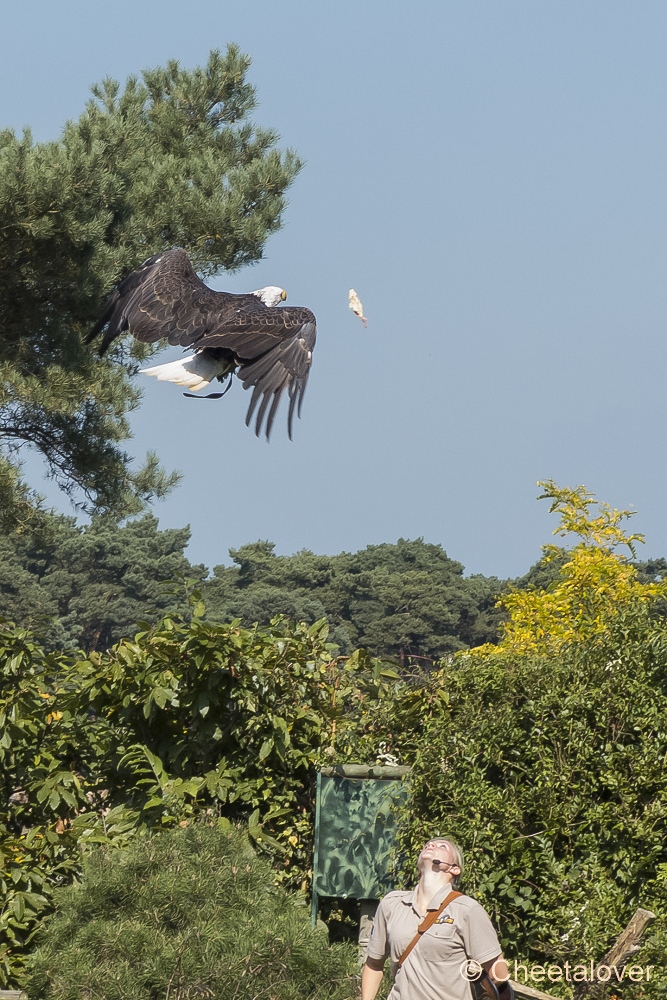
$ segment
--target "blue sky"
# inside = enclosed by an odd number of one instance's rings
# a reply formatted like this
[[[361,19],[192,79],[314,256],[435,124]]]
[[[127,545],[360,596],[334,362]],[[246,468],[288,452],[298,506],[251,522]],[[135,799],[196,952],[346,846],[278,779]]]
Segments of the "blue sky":
[[[65,119],[79,115],[91,84],[107,75],[120,78],[177,57],[186,67],[205,62],[209,50],[236,41],[253,59],[250,75],[260,98],[254,120],[273,127],[307,162],[292,188],[283,230],[268,242],[262,263],[216,281],[234,292],[274,283],[287,287],[290,303],[309,305],[318,317],[318,344],[301,420],[290,443],[280,414],[270,445],[243,426],[247,398],[239,384],[219,403],[193,403],[174,387],[147,381],[130,448],[139,457],[154,447],[167,467],[183,470],[184,482],[157,510],[162,527],[192,525],[191,558],[211,565],[226,560],[228,548],[266,537],[284,554],[303,548],[330,553],[419,536],[440,544],[469,571],[506,576],[525,572],[554,527],[534,483],[550,476],[562,485],[584,483],[611,504],[639,510],[632,526],[648,536],[644,555],[667,555],[665,436],[667,425],[667,267],[667,6],[663,2],[580,0],[338,1],[334,3],[200,0],[192,3],[60,0],[58,5],[26,0],[0,13],[0,128],[31,126],[38,140],[57,138]],[[370,321],[366,332],[347,308],[347,288],[357,288]],[[67,502],[45,487],[32,460],[27,474],[67,511]]]

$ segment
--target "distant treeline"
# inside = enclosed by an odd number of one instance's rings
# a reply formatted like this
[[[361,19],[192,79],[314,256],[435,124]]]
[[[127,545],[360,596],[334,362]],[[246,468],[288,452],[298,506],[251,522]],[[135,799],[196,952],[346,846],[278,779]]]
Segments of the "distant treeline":
[[[190,537],[189,528],[160,530],[156,517],[150,515],[122,524],[101,518],[84,527],[71,518],[57,517],[41,538],[12,534],[0,537],[0,615],[21,624],[37,625],[52,647],[101,650],[134,633],[143,623],[152,623],[168,613],[189,617],[194,597],[202,596],[208,620],[224,622],[238,617],[246,624],[267,624],[276,614],[309,624],[326,617],[331,629],[331,638],[345,654],[362,645],[374,654],[403,660],[419,657],[436,660],[451,652],[497,640],[502,614],[496,607],[497,596],[510,587],[545,587],[557,572],[558,564],[537,562],[524,577],[512,581],[478,575],[464,576],[464,566],[449,558],[442,547],[419,539],[370,546],[357,552],[327,556],[304,550],[291,556],[276,556],[273,542],[258,541],[230,551],[232,566],[215,566],[212,576],[203,564],[192,564],[184,553]],[[664,558],[637,564],[643,580],[658,579],[667,569]]]

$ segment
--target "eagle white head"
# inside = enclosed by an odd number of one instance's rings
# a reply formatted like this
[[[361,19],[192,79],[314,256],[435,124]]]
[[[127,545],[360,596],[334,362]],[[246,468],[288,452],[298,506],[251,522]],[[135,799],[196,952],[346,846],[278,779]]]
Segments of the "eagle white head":
[[[276,306],[287,299],[287,294],[285,290],[277,286],[267,286],[250,293],[261,299],[264,304],[269,307]]]

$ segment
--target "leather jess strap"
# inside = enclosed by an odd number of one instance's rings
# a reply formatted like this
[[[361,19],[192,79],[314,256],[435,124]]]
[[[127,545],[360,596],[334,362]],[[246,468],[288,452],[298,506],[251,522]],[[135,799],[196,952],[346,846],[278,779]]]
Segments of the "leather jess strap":
[[[407,957],[419,941],[424,932],[429,929],[448,905],[455,899],[461,896],[461,892],[452,890],[445,898],[438,908],[429,912],[419,925],[417,933],[410,942],[400,958],[397,966],[396,975],[400,970]]]

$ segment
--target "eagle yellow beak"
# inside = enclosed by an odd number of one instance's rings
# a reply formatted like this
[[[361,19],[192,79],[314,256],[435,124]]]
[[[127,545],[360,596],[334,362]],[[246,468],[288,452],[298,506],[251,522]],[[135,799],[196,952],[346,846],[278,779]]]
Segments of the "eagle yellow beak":
[[[284,301],[287,299],[287,294],[285,290],[282,290],[281,295],[281,300]]]

